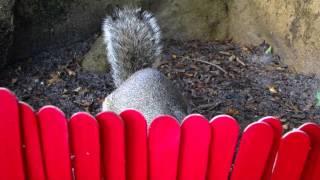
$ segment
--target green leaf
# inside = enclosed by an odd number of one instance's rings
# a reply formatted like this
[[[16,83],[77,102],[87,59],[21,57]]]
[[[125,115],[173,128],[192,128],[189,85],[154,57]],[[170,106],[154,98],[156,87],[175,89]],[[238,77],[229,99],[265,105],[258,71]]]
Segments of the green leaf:
[[[267,50],[266,49],[265,54],[272,54],[272,46],[269,46]]]
[[[320,91],[317,91],[316,95],[316,99],[317,103],[316,106],[320,106]]]

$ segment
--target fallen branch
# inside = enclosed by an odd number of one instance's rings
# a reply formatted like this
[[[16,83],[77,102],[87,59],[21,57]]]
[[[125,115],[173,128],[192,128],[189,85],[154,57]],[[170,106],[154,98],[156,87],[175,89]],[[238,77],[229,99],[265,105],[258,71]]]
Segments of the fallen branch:
[[[227,71],[222,68],[222,67],[218,65],[207,61],[196,59],[189,58],[190,60],[199,62],[214,66],[215,67],[220,70],[224,73],[227,74]]]

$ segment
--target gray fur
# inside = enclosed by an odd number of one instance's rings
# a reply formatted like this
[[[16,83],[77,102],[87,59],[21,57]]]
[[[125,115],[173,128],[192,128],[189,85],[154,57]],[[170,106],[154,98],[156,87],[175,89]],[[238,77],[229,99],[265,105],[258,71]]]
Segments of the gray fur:
[[[107,54],[108,60],[112,68],[112,74],[116,88],[122,84],[121,83],[130,77],[130,75],[146,66],[150,66],[154,62],[160,59],[162,51],[160,28],[152,14],[146,11],[143,11],[139,8],[132,8],[126,7],[122,9],[116,10],[113,15],[106,18],[103,25],[104,41],[107,47]]]
[[[162,49],[160,37],[160,31],[155,19],[150,13],[137,9],[123,8],[125,9],[115,11],[113,15],[106,18],[103,25],[104,39],[106,45],[108,60],[112,68],[114,82],[117,88],[116,90],[106,97],[103,103],[102,111],[112,111],[118,113],[128,108],[136,109],[143,113],[149,125],[156,116],[162,114],[166,114],[174,116],[180,121],[186,116],[188,109],[187,103],[180,93],[176,88],[171,81],[158,71],[150,68],[144,69],[144,65],[151,66],[151,64],[160,59]]]
[[[149,125],[156,116],[163,114],[168,114],[173,116],[180,121],[187,115],[188,107],[186,102],[184,98],[175,87],[171,81],[158,71],[150,68],[145,68],[147,69],[140,70],[135,73],[118,88],[107,97],[103,103],[103,111],[111,111],[119,113],[128,108],[132,108],[140,111],[145,117]]]

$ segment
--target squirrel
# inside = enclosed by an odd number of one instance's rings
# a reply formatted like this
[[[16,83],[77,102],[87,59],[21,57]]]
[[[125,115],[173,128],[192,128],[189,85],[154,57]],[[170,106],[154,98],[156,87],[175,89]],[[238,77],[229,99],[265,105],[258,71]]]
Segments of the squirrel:
[[[123,9],[117,8],[112,12],[112,14],[105,19],[103,25],[104,41],[107,48],[107,57],[113,72],[112,76],[116,87],[117,87],[131,75],[144,67],[149,66],[155,61],[158,61],[161,57],[162,49],[160,29],[155,19],[152,14],[139,8],[124,7]]]
[[[161,32],[156,19],[151,13],[140,8],[125,7],[115,9],[111,15],[106,17],[103,24],[103,36],[106,47],[107,59],[111,67],[113,81],[117,89],[105,98],[102,107],[102,111],[112,111],[119,113],[128,108],[138,109],[143,114],[149,125],[156,116],[163,114],[171,115],[180,121],[187,115],[188,109],[187,103],[185,99],[171,81],[165,77],[162,73],[155,69],[150,68],[152,64],[157,62],[161,59],[162,53]]]

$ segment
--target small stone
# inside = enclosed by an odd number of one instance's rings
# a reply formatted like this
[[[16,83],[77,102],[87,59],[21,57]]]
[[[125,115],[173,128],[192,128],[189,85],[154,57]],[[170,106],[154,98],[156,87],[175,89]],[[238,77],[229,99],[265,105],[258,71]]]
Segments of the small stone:
[[[237,56],[233,55],[229,57],[229,61],[233,61],[237,58],[235,57]]]
[[[174,53],[172,56],[173,59],[176,59],[177,57]]]
[[[103,44],[103,39],[101,35],[95,42],[92,46],[88,53],[87,53],[82,61],[82,63],[81,65],[84,70],[87,71],[98,73],[105,73],[109,71],[109,64],[107,63],[106,48],[104,42]]]

